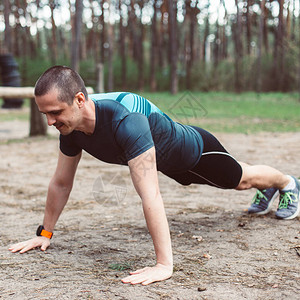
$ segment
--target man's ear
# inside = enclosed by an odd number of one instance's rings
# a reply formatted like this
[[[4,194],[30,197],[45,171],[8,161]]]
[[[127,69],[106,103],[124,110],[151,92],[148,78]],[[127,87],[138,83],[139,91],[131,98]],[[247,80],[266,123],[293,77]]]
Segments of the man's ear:
[[[84,106],[84,105],[86,101],[84,94],[82,92],[78,92],[75,96],[75,101],[80,109],[81,108]]]

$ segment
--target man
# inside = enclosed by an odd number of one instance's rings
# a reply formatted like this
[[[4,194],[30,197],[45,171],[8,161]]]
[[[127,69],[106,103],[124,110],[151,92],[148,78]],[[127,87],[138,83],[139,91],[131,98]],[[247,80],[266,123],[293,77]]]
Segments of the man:
[[[299,214],[299,183],[297,179],[286,175],[268,166],[252,166],[236,161],[224,148],[215,137],[201,128],[182,125],[173,121],[149,101],[137,95],[126,93],[113,93],[93,95],[88,97],[83,80],[78,74],[69,68],[61,66],[55,66],[46,71],[37,82],[35,88],[35,97],[39,110],[46,115],[49,126],[55,126],[60,132],[60,149],[56,171],[49,185],[43,224],[38,228],[37,237],[11,246],[10,251],[23,253],[36,247],[46,250],[49,245],[55,225],[68,199],[79,160],[83,149],[100,160],[110,163],[128,165],[133,183],[137,192],[141,198],[146,222],[154,244],[157,262],[155,266],[137,270],[121,281],[125,283],[145,285],[170,278],[173,270],[173,261],[170,235],[163,203],[158,184],[157,169],[185,186],[192,183],[207,184],[220,188],[243,190],[255,187],[259,190],[249,210],[249,213],[266,214],[279,192],[280,200],[276,216],[282,219],[293,219]]]

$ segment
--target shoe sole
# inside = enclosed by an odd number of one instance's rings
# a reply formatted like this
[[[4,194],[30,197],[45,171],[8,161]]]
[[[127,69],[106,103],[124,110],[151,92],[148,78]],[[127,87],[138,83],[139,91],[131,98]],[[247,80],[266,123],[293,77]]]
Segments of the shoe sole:
[[[300,211],[300,206],[298,203],[298,207],[296,212],[292,215],[288,217],[284,218],[277,217],[284,220],[289,220],[293,219],[297,217]]]
[[[285,220],[289,220],[293,219],[297,217],[300,211],[299,197],[300,193],[299,191],[298,193],[298,206],[296,212],[292,215],[288,217],[284,218],[283,218],[276,216],[278,218]],[[291,177],[294,178],[295,181],[298,188],[298,192],[300,187],[300,183],[298,179],[293,176]]]
[[[264,215],[270,212],[271,208],[272,205],[275,200],[279,195],[279,191],[277,190],[269,202],[267,208],[263,211],[258,212],[254,212],[253,214],[260,215]]]

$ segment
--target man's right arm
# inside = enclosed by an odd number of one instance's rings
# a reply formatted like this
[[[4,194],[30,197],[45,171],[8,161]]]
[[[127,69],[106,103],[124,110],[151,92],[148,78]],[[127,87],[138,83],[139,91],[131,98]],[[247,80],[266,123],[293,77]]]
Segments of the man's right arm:
[[[45,230],[52,232],[57,221],[64,207],[68,200],[70,192],[71,192],[76,171],[77,167],[81,157],[81,153],[73,157],[66,156],[60,151],[56,170],[50,182],[48,190],[47,198],[43,223]],[[18,252],[23,253],[27,251],[37,247],[41,247],[41,250],[45,251],[50,244],[50,239],[42,236],[38,236],[34,238],[11,246],[9,249],[12,252]]]

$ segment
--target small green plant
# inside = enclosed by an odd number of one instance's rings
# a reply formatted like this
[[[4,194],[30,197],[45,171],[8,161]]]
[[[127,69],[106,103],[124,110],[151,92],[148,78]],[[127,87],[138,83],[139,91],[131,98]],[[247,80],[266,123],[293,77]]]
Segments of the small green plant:
[[[114,263],[109,265],[109,269],[120,271],[122,271],[126,270],[131,269],[131,264],[127,262],[123,263]]]

